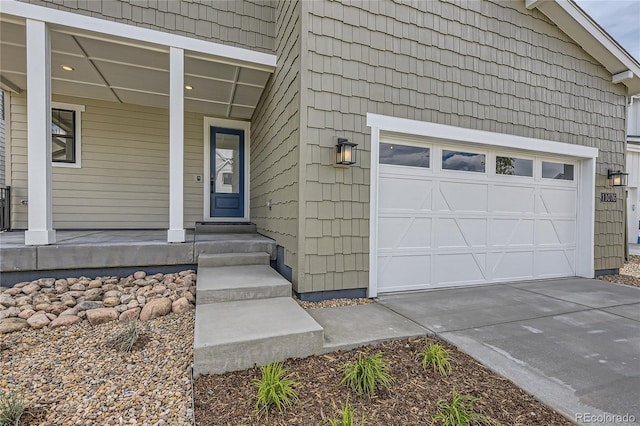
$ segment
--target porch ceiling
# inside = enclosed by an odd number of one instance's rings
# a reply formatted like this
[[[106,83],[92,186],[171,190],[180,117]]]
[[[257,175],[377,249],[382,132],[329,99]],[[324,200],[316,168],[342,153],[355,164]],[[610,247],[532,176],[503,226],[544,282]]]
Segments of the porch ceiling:
[[[52,93],[57,94],[150,106],[169,108],[169,47],[56,25],[50,25]],[[272,70],[266,67],[202,53],[185,50],[184,69],[184,84],[193,88],[185,91],[184,110],[215,116],[246,120],[251,118]],[[0,82],[3,88],[15,91],[26,90],[26,41],[24,20],[0,15]],[[73,71],[66,71],[62,66],[73,67]]]

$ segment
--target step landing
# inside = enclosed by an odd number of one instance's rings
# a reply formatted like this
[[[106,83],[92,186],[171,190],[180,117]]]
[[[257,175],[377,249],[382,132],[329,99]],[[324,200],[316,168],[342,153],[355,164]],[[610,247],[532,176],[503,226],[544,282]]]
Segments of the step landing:
[[[291,284],[287,281],[268,265],[242,265],[238,266],[208,267],[198,267],[197,295],[196,304],[201,305],[212,303],[239,300],[249,300],[291,296]]]
[[[273,361],[304,357],[321,352],[323,347],[323,328],[290,297],[276,297],[267,299],[247,300],[200,304],[196,306],[196,321],[194,339],[194,377],[209,374],[217,374],[250,368],[256,365],[263,365]]]

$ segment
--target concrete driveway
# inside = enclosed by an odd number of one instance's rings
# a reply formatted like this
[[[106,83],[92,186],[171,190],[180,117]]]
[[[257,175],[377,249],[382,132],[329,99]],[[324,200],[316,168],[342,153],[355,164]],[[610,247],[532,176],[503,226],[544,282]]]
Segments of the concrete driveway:
[[[428,329],[515,383],[572,420],[584,424],[640,424],[640,289],[596,280],[575,278],[418,292],[380,296],[379,303]]]

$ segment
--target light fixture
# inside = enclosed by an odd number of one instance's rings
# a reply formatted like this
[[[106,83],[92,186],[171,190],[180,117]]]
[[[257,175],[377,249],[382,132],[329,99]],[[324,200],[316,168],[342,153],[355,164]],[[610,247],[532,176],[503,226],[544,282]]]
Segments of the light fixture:
[[[185,89],[188,90],[193,90],[193,86],[189,85],[185,85]]]
[[[73,71],[74,69],[73,67],[66,65],[62,65],[61,68],[66,71]]]
[[[357,144],[350,142],[345,138],[338,138],[336,148],[336,164],[349,165],[355,164],[356,160],[357,148],[356,149]]]
[[[625,173],[619,170],[616,171],[612,170],[608,170],[608,176],[609,185],[613,187],[623,187],[627,186],[628,173]]]

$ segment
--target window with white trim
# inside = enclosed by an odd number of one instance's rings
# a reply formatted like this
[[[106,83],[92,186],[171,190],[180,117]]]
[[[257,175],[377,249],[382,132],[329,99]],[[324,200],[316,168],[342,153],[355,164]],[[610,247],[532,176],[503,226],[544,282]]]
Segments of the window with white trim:
[[[81,112],[84,111],[84,106],[68,104],[52,103],[52,120],[51,124],[52,144],[52,163],[56,166],[80,167],[81,152],[80,147],[81,125]]]

